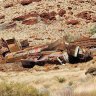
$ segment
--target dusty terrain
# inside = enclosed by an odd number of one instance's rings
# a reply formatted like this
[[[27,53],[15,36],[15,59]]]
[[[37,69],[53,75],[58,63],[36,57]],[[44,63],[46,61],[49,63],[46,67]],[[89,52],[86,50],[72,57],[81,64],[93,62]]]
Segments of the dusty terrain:
[[[4,18],[0,20],[1,24],[0,25],[0,37],[7,38],[15,37],[18,39],[23,39],[27,38],[33,44],[43,44],[47,43],[52,42],[64,36],[66,36],[70,37],[70,39],[74,39],[78,38],[83,35],[85,35],[83,36],[89,35],[90,29],[95,25],[96,13],[96,1],[94,0],[57,0],[42,0],[38,2],[34,2],[24,6],[23,7],[20,3],[16,2],[21,0],[6,0],[2,3],[1,1],[0,6],[0,14],[5,16]],[[26,19],[26,20],[33,19],[37,19],[37,22],[36,22],[32,24],[32,23],[28,25],[24,24],[22,24],[22,20],[20,21],[13,21],[17,24],[13,27],[9,28],[4,28],[3,29],[4,25],[8,25],[9,22],[12,22],[13,19],[19,16],[21,16],[32,12],[34,11],[40,15],[41,14],[44,12],[52,12],[52,11],[56,12],[56,16],[55,14],[56,20],[50,20],[48,23],[46,19],[45,21],[47,22],[42,21],[40,17],[41,16],[32,16]],[[78,18],[77,14],[82,12],[84,11],[90,11],[93,13],[88,12],[88,16],[83,19],[82,18]],[[73,25],[71,24],[67,24],[65,23],[71,20],[77,20],[79,23]],[[58,13],[61,9],[65,10],[65,13],[62,17],[58,15]],[[14,5],[5,9],[4,6],[8,5],[12,4]],[[90,19],[90,16],[91,14],[91,18]],[[95,18],[93,19],[95,20],[91,19],[92,18]],[[70,36],[71,34],[71,37]]]
[[[38,2],[33,2],[27,5],[24,5],[20,4],[20,0],[3,0],[5,1],[0,1],[0,38],[2,38],[6,39],[14,37],[17,39],[28,39],[30,43],[30,45],[36,45],[49,43],[54,41],[64,36],[68,36],[69,40],[73,40],[78,38],[82,36],[90,36],[90,30],[96,23],[96,1],[94,0],[42,0]],[[80,64],[80,63],[73,65],[69,64],[63,65],[55,65],[37,66],[37,65],[30,69],[26,69],[22,67],[20,63],[10,64],[6,64],[0,65],[0,81],[15,82],[24,83],[32,85],[40,89],[41,88],[45,88],[49,90],[50,90],[52,96],[56,96],[56,90],[60,90],[64,88],[69,87],[75,89],[76,92],[80,92],[84,91],[85,87],[87,91],[96,90],[96,78],[89,75],[85,75],[86,70],[91,67],[96,67],[96,60],[94,57],[94,59],[86,63],[84,63]],[[51,18],[49,21],[48,17],[42,19],[42,16],[39,15],[45,12],[52,12],[52,11],[56,12],[55,19]],[[19,16],[24,16],[27,18],[24,20],[28,20],[31,19],[32,21],[31,22],[27,21],[27,23],[22,21],[23,20],[15,20],[13,19],[18,17]],[[27,17],[25,15],[32,12],[34,13],[34,11],[35,11],[37,15],[35,16]],[[83,12],[84,11],[90,11],[81,17],[79,13]],[[61,11],[61,15],[58,13],[61,9],[65,10],[64,14]],[[63,79],[64,83],[61,83],[57,77]],[[79,16],[76,15],[79,14]],[[36,21],[34,21],[35,18]]]

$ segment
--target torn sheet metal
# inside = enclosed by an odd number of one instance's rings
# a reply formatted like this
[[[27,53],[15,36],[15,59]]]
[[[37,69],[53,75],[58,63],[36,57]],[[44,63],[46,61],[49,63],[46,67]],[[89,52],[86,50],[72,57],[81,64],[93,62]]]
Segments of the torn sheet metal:
[[[21,48],[15,38],[10,39],[6,40],[6,42],[10,51],[10,52],[14,52],[22,50],[21,49]]]
[[[96,38],[82,38],[80,39],[75,41],[70,43],[70,44],[82,47],[83,48],[87,48],[91,49],[92,48],[96,48]]]

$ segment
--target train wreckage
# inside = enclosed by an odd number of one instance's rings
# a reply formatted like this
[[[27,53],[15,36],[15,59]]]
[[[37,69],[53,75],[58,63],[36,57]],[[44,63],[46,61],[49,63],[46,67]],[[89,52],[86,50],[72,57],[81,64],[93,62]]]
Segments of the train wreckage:
[[[28,40],[17,41],[15,38],[10,39],[6,40],[5,41],[2,37],[0,40],[0,62],[1,64],[8,63],[18,62],[22,62],[23,67],[31,67],[35,65],[35,64],[39,64],[40,65],[48,63],[59,64],[71,63],[72,64],[80,62],[86,62],[92,59],[94,54],[91,53],[95,53],[96,49],[95,51],[96,45],[96,39],[94,38],[83,38],[82,40],[82,38],[73,42],[67,43],[66,42],[64,38],[58,40],[52,43],[40,46],[29,46],[29,44]]]

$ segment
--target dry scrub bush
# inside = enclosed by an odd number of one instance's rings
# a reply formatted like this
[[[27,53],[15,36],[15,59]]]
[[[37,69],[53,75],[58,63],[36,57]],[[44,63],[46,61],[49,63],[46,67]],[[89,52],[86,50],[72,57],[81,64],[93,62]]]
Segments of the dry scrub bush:
[[[56,79],[59,83],[63,83],[67,80],[63,77],[56,77]]]

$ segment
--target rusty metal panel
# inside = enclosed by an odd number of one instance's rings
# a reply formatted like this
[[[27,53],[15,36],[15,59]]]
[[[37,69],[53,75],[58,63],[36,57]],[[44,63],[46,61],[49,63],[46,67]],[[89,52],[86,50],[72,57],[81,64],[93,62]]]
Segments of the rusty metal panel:
[[[15,38],[11,39],[6,40],[8,47],[10,51],[10,52],[14,52],[22,50],[21,49],[19,45],[15,39]]]
[[[96,48],[96,38],[82,38],[80,39],[70,43],[71,45],[75,45],[79,46],[83,48]]]

